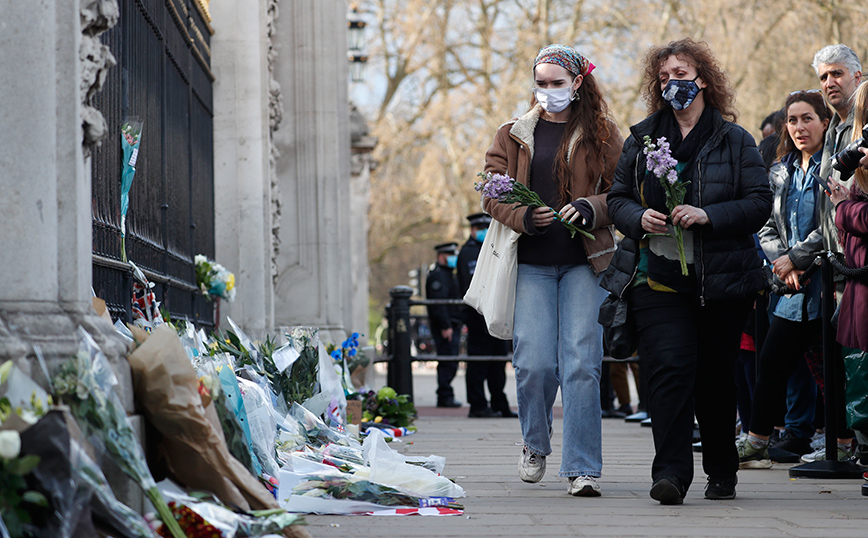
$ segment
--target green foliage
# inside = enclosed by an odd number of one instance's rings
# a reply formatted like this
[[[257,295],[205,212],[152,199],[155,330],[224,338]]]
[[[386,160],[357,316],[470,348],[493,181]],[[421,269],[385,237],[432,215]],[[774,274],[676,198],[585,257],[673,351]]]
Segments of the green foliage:
[[[314,475],[304,482],[295,487],[294,491],[304,496],[354,500],[374,503],[386,506],[419,506],[420,499],[390,487],[365,480],[353,480],[346,477]]]
[[[244,366],[249,366],[258,374],[265,377],[276,394],[283,396],[288,405],[294,402],[302,403],[318,392],[318,375],[319,353],[314,335],[309,331],[296,329],[289,337],[292,344],[299,353],[299,357],[289,369],[280,372],[273,359],[273,354],[277,347],[275,342],[270,336],[254,350],[247,349],[236,334],[230,331],[215,335],[217,351],[228,353],[234,357],[236,370]]]
[[[363,395],[363,409],[362,422],[378,422],[376,417],[381,417],[381,422],[398,427],[411,427],[416,417],[416,407],[406,394],[398,395],[394,389],[386,386],[377,392],[371,391]]]
[[[28,489],[26,477],[38,466],[40,459],[34,455],[27,455],[6,459],[0,458],[0,514],[12,538],[30,535],[27,528],[35,519],[38,520],[48,516],[40,513],[40,509],[49,508],[49,503],[46,497],[40,492]]]

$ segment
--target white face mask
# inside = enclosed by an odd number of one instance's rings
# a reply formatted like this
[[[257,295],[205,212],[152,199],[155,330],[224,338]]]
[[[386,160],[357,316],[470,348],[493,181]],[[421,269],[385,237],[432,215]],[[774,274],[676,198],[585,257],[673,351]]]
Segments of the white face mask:
[[[566,109],[577,96],[573,89],[573,85],[578,77],[572,80],[569,86],[563,88],[551,89],[533,88],[534,95],[537,101],[546,112],[554,114],[558,113]]]
[[[553,114],[558,113],[566,109],[573,100],[572,95],[573,93],[571,85],[563,88],[551,89],[534,88],[533,91],[536,99],[545,111]]]

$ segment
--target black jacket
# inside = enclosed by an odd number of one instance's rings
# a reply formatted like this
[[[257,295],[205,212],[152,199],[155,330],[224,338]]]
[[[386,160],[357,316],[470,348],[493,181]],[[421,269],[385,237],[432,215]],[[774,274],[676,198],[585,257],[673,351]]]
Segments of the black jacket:
[[[435,263],[434,268],[429,271],[426,280],[426,299],[461,299],[457,280],[452,268]],[[433,334],[437,334],[441,331],[461,324],[460,305],[428,305],[427,309],[429,318],[429,324]]]
[[[750,296],[764,287],[765,283],[752,235],[764,225],[771,213],[772,196],[763,162],[752,136],[736,124],[726,121],[717,110],[713,110],[713,133],[694,160],[692,198],[684,203],[702,208],[708,215],[709,225],[690,227],[694,232],[694,253],[699,299],[703,302],[707,299],[741,298]],[[625,237],[601,283],[605,289],[620,296],[635,275],[638,259],[638,241],[646,234],[641,225],[641,218],[646,208],[641,205],[639,190],[640,179],[646,171],[642,140],[645,135],[654,137],[661,115],[670,111],[662,109],[631,128],[631,135],[626,141],[615,173],[614,184],[607,199],[610,216],[616,227]]]
[[[462,320],[467,328],[467,343],[469,355],[503,355],[508,352],[507,341],[496,338],[489,334],[484,317],[471,307],[464,304],[462,308]],[[481,250],[482,244],[473,237],[470,237],[460,250],[457,262],[457,269],[459,286],[462,298],[469,287],[475,270],[478,257]]]

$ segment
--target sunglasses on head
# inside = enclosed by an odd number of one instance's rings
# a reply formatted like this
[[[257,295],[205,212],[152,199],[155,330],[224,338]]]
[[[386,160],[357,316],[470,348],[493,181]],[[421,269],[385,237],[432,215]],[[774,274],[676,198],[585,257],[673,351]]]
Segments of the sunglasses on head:
[[[789,94],[790,96],[795,95],[801,93],[819,93],[822,91],[818,89],[808,89],[806,90],[800,90],[794,91]]]

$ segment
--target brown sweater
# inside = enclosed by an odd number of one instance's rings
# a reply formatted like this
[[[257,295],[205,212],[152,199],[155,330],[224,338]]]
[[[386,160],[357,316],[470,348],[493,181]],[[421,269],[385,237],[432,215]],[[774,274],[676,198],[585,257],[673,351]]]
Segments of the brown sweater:
[[[585,163],[585,148],[569,155],[569,162],[572,169],[572,180],[570,190],[577,199],[586,199],[594,212],[587,228],[595,237],[595,241],[582,236],[581,240],[590,265],[597,274],[606,269],[615,250],[614,228],[608,214],[606,198],[613,181],[614,172],[623,147],[623,140],[616,125],[612,121],[609,127],[610,137],[605,158],[604,173],[599,177],[589,178]],[[524,115],[501,126],[496,133],[493,141],[485,156],[485,172],[505,174],[523,184],[528,185],[534,145],[534,132],[540,115],[541,107],[537,105]],[[520,233],[531,233],[524,227],[524,219],[527,207],[514,208],[512,204],[502,204],[486,197],[483,201],[483,209],[495,219]],[[575,147],[582,133],[577,132],[572,134],[571,149]]]

